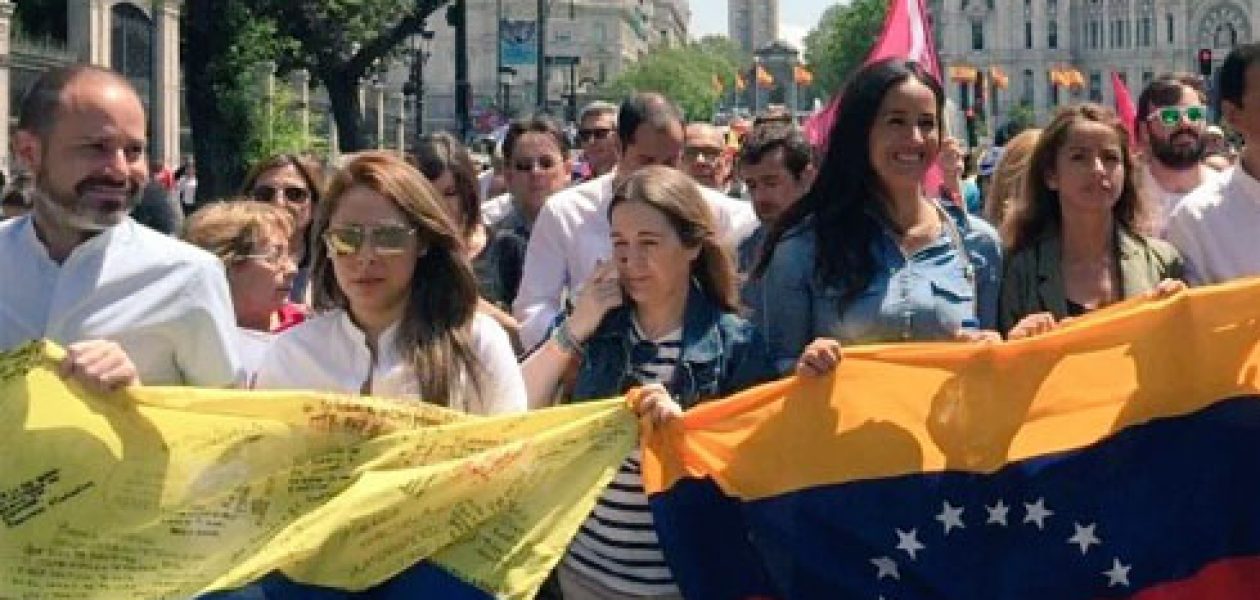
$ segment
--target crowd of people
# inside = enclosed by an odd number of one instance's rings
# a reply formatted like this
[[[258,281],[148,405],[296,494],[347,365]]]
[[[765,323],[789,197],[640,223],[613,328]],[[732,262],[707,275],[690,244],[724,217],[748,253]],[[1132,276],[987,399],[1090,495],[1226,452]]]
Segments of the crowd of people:
[[[662,423],[692,406],[786,375],[821,377],[839,366],[844,346],[915,341],[997,343],[1045,334],[1071,319],[1127,298],[1167,296],[1189,285],[1211,284],[1260,273],[1260,245],[1249,239],[1260,227],[1260,155],[1247,142],[1260,135],[1260,44],[1231,51],[1219,72],[1220,113],[1244,142],[1238,154],[1215,137],[1201,81],[1178,73],[1155,78],[1140,95],[1133,131],[1109,109],[1089,103],[1063,107],[1043,129],[1021,132],[980,158],[979,182],[969,181],[966,154],[943,130],[944,90],[914,62],[891,59],[865,66],[849,80],[825,149],[812,148],[791,118],[759,121],[736,147],[714,125],[687,122],[675,104],[659,93],[636,92],[619,106],[595,102],[579,115],[575,150],[560,123],[543,115],[512,121],[501,146],[503,193],[493,196],[463,143],[445,132],[424,135],[409,154],[368,150],[328,164],[307,156],[277,155],[254,166],[236,197],[195,204],[195,170],[171,179],[173,207],[191,210],[174,237],[131,218],[149,182],[143,105],[125,77],[95,66],[52,69],[37,81],[21,103],[14,153],[34,177],[26,196],[29,214],[0,222],[0,279],[23,284],[0,287],[0,352],[42,337],[66,346],[62,374],[76,385],[107,394],[137,384],[307,389],[381,396],[484,415],[520,412],[641,390],[640,416]],[[627,457],[561,562],[548,593],[572,599],[680,597],[648,510],[637,451]]]

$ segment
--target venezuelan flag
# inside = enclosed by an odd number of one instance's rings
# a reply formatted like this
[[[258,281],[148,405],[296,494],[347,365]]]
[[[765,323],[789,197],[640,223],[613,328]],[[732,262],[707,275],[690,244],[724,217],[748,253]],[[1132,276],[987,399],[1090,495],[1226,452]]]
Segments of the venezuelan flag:
[[[832,379],[780,381],[689,412],[677,425],[650,435],[643,472],[666,553],[687,598],[880,598],[1010,599],[1135,598],[1260,598],[1260,281],[1250,281],[1184,293],[1168,300],[1136,301],[1101,311],[1039,338],[997,345],[922,344],[851,348]]]

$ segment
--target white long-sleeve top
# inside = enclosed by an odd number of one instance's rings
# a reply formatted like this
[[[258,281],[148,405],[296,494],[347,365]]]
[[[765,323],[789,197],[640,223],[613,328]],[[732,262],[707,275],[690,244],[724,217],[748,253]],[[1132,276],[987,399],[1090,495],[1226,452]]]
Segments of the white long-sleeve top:
[[[380,335],[378,356],[374,364],[363,333],[343,310],[332,310],[314,317],[278,335],[258,366],[254,386],[258,389],[299,389],[358,394],[368,379],[372,395],[403,400],[419,400],[420,380],[412,365],[405,362],[396,345],[398,322],[388,328]],[[477,312],[471,325],[471,347],[483,367],[480,393],[475,392],[466,373],[446,405],[455,410],[481,415],[523,412],[528,407],[523,379],[507,334],[493,319]]]
[[[593,272],[597,262],[611,258],[610,224],[607,213],[613,194],[614,172],[556,193],[545,203],[533,227],[524,263],[520,288],[513,306],[514,315],[521,323],[520,337],[524,347],[531,348],[541,341],[561,309],[564,292],[576,290]],[[701,192],[712,212],[719,237],[732,252],[759,224],[750,204],[726,196],[700,185]]]
[[[223,265],[214,255],[138,224],[128,218],[78,245],[60,265],[52,259],[37,235],[31,216],[0,222],[0,351],[10,350],[27,341],[45,338],[62,345],[101,338],[119,343],[135,366],[144,385],[186,385],[221,387],[238,382],[240,365],[236,345],[235,318]]]

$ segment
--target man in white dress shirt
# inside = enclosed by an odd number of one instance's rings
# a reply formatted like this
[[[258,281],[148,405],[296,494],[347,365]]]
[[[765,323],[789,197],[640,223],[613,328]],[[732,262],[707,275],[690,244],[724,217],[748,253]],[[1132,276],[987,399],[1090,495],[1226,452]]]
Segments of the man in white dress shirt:
[[[1201,285],[1225,282],[1236,278],[1260,275],[1260,242],[1256,239],[1260,228],[1260,43],[1239,45],[1228,54],[1219,72],[1218,89],[1222,115],[1245,140],[1245,145],[1236,166],[1185,197],[1171,215],[1166,238],[1180,251],[1186,263],[1187,277],[1191,283]]]
[[[125,78],[102,67],[79,65],[50,70],[38,80],[24,98],[13,142],[16,157],[36,176],[32,214],[0,223],[0,282],[0,351],[8,351],[30,340],[48,338],[69,350],[61,372],[89,387],[103,392],[131,384],[222,386],[237,382],[239,366],[232,344],[234,317],[222,264],[207,252],[142,227],[127,217],[147,179],[145,113],[137,94]]]
[[[546,203],[535,222],[524,263],[521,286],[513,306],[515,316],[521,323],[521,342],[528,349],[541,342],[562,308],[565,294],[573,291],[585,282],[599,262],[612,256],[607,210],[616,183],[644,166],[663,165],[677,168],[684,144],[684,122],[682,112],[665,97],[655,93],[637,93],[623,102],[618,113],[617,132],[621,147],[621,157],[614,171],[582,184],[557,193]],[[701,192],[712,210],[719,237],[732,251],[758,224],[750,204],[730,198],[716,191],[701,186]]]

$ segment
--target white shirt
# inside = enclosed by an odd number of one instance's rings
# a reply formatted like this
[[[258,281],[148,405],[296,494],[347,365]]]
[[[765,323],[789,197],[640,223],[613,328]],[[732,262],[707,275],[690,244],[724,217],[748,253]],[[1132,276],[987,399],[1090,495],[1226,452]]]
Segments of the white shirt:
[[[411,365],[405,362],[396,345],[397,322],[382,333],[378,344],[379,354],[374,365],[363,333],[343,310],[331,310],[307,320],[278,335],[256,371],[255,387],[261,389],[305,389],[357,395],[368,378],[373,396],[414,400],[420,396],[420,382]],[[527,406],[526,393],[521,373],[507,335],[491,317],[476,313],[471,326],[472,349],[483,369],[479,396],[463,378],[464,393],[457,393],[446,405],[453,409],[474,414],[494,414],[524,412]]]
[[[241,361],[244,381],[252,385],[257,370],[275,338],[275,334],[241,327],[237,327],[236,332],[237,351]]]
[[[1200,285],[1219,283],[1245,276],[1260,275],[1260,183],[1240,166],[1225,172],[1209,184],[1200,187],[1183,199],[1170,218],[1167,238],[1180,252],[1185,261],[1189,282]]]
[[[521,340],[525,348],[532,348],[542,340],[560,309],[564,291],[575,289],[587,280],[599,261],[609,259],[612,253],[607,208],[612,199],[614,171],[582,184],[556,193],[545,204],[535,222],[524,261],[521,284],[513,308],[514,314],[521,324]],[[733,252],[740,242],[756,228],[758,222],[750,204],[730,198],[714,190],[698,186],[711,209],[719,237]]]
[[[514,204],[510,193],[504,193],[482,203],[480,208],[484,225],[493,227],[498,225],[514,208]]]
[[[1192,192],[1220,178],[1222,174],[1212,169],[1202,165],[1197,166],[1201,174],[1201,182],[1199,186],[1187,192],[1168,191],[1162,187],[1147,165],[1142,168],[1145,188],[1151,201],[1153,231],[1161,237],[1166,237],[1169,217],[1180,202]]]
[[[143,385],[225,386],[237,382],[240,364],[236,350],[235,319],[222,263],[210,253],[127,220],[78,245],[60,266],[52,260],[36,233],[31,216],[0,222],[0,345],[0,351],[9,350],[29,340],[46,338],[62,345],[102,338],[119,343],[136,367]]]

